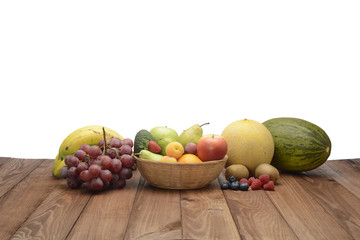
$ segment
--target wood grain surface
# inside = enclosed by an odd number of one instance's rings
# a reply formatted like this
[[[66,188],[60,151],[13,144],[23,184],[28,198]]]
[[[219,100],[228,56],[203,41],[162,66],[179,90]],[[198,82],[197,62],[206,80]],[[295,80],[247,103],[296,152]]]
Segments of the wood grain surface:
[[[258,239],[335,239],[360,239],[360,159],[349,159],[328,161],[320,167],[311,171],[295,174],[283,173],[274,191],[244,191],[220,190],[220,183],[226,181],[222,172],[219,177],[206,187],[194,190],[169,190],[152,187],[136,170],[124,189],[118,190],[109,190],[98,193],[89,193],[84,190],[67,188],[66,181],[54,178],[51,174],[53,159],[21,159],[0,157],[0,239],[143,239]]]

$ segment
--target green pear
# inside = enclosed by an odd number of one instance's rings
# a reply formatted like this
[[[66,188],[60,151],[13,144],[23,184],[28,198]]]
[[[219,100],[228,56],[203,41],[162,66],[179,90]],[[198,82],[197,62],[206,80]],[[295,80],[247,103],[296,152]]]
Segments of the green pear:
[[[203,131],[202,126],[209,124],[210,123],[206,123],[201,125],[197,124],[196,124],[185,130],[181,133],[179,137],[179,141],[184,147],[184,149],[186,145],[191,142],[197,144],[199,140],[203,135]]]
[[[163,156],[162,155],[153,153],[147,150],[141,150],[139,154],[139,157],[143,159],[153,160],[156,161],[160,161]]]

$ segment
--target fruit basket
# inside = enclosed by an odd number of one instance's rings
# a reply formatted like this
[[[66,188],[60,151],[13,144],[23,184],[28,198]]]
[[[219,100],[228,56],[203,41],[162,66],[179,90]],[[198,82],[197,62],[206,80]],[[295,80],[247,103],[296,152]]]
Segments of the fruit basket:
[[[172,189],[194,189],[201,188],[206,186],[218,177],[221,172],[224,168],[225,164],[227,160],[227,155],[224,159],[205,162],[199,163],[182,163],[160,162],[151,160],[143,159],[135,157],[136,159],[138,169],[143,177],[152,185],[159,188]]]

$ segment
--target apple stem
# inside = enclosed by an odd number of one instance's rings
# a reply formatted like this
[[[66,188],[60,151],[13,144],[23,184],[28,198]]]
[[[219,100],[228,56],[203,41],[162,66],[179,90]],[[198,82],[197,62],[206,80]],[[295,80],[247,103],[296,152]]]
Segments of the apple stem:
[[[205,125],[211,124],[208,122],[206,123],[205,123],[199,126],[201,127]]]
[[[104,144],[104,152],[106,156],[107,154],[107,145],[106,138],[105,129],[103,126],[102,130],[103,130]]]

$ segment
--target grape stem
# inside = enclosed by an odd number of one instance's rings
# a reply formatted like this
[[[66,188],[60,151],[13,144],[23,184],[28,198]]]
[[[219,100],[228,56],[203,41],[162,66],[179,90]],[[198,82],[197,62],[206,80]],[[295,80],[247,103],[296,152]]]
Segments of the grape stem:
[[[102,127],[104,139],[104,152],[106,156],[107,154],[107,149],[106,136],[105,129],[106,128]]]

